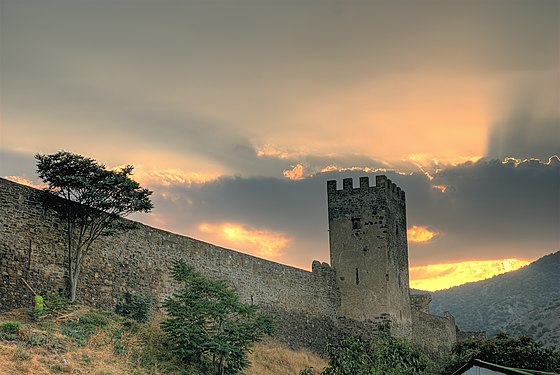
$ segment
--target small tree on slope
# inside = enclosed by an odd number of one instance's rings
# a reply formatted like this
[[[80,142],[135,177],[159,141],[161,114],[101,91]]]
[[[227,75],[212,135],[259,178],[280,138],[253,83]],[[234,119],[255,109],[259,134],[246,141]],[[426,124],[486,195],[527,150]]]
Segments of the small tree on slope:
[[[45,204],[50,208],[54,209],[66,224],[69,285],[69,297],[71,302],[75,301],[78,282],[84,257],[89,253],[92,243],[101,236],[112,234],[119,230],[129,229],[130,225],[118,220],[134,212],[149,212],[153,207],[149,198],[151,191],[140,187],[138,183],[131,178],[133,167],[128,165],[118,170],[107,170],[104,165],[97,163],[94,159],[63,151],[48,155],[36,154],[38,176],[49,186],[44,190],[65,199],[45,199]]]
[[[210,280],[200,275],[184,262],[175,262],[171,270],[173,279],[183,285],[179,291],[162,303],[169,317],[161,325],[170,342],[171,349],[180,361],[196,365],[204,369],[211,368],[212,373],[218,375],[237,374],[250,365],[247,356],[254,342],[260,341],[264,335],[272,333],[273,327],[272,320],[269,316],[260,314],[257,306],[241,302],[235,290],[220,280]]]

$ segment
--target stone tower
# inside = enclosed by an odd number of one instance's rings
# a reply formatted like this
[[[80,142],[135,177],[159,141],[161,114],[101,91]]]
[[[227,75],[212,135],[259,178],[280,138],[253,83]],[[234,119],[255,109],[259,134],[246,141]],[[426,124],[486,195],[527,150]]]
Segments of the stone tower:
[[[352,178],[343,179],[343,190],[337,190],[337,181],[327,181],[330,252],[331,264],[336,273],[336,282],[339,286],[341,297],[341,304],[337,312],[338,316],[365,322],[377,322],[388,320],[392,321],[392,333],[401,336],[411,336],[411,312],[409,294],[409,282],[405,193],[385,176],[376,176],[376,186],[369,187],[369,177],[360,177],[358,188],[354,188]]]

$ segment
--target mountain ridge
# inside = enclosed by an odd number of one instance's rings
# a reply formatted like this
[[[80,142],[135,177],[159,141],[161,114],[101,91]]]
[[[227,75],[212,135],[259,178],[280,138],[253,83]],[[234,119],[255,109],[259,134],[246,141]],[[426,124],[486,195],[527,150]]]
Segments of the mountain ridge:
[[[532,337],[546,346],[560,345],[560,267],[560,250],[542,257],[525,267],[484,280],[465,284],[440,291],[432,292],[432,302],[430,306],[430,312],[441,316],[444,311],[448,311],[455,317],[457,326],[464,331],[486,331],[489,336],[502,330],[515,335],[526,335]]]

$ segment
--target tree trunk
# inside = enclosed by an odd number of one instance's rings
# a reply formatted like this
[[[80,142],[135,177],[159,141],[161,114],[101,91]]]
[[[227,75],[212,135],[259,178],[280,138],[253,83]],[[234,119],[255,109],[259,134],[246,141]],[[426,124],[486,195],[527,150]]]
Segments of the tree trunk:
[[[71,277],[70,280],[70,301],[71,303],[75,302],[76,298],[77,282],[78,281],[77,278],[73,277]]]
[[[70,216],[70,208],[67,211],[67,237],[68,263],[69,297],[70,302],[74,302],[76,297],[76,284],[73,271],[72,243],[72,222]]]
[[[72,277],[70,279],[70,302],[74,303],[76,299],[76,295],[78,280],[79,280],[81,264],[82,257],[82,253],[79,248],[75,255],[73,268],[71,264],[71,267],[69,268],[73,269]]]

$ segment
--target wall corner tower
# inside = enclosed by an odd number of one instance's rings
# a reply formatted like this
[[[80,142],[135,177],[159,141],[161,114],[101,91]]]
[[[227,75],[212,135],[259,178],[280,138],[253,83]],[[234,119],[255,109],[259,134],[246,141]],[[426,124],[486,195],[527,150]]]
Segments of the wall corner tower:
[[[370,187],[368,177],[360,177],[358,187],[354,189],[352,178],[344,178],[342,190],[337,189],[337,181],[327,181],[330,253],[331,264],[336,273],[336,281],[341,294],[341,304],[337,312],[338,316],[356,320],[377,322],[389,319],[392,323],[392,334],[409,337],[411,333],[411,312],[409,294],[408,253],[406,231],[406,212],[405,193],[385,176],[376,176],[376,185]]]

